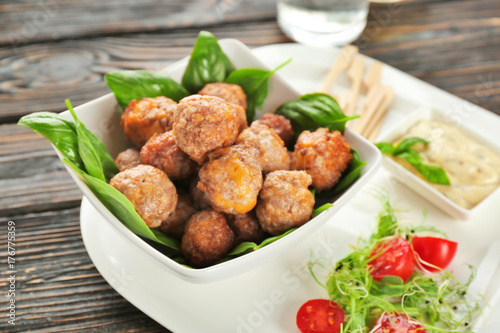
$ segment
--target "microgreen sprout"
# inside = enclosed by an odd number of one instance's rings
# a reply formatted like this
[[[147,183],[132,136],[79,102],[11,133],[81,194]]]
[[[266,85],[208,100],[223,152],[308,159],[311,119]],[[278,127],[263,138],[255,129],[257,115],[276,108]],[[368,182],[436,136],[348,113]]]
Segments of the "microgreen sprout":
[[[351,253],[334,264],[327,278],[326,283],[322,283],[315,273],[315,267],[319,261],[310,261],[309,269],[313,277],[319,285],[326,289],[330,299],[342,307],[345,313],[345,321],[341,328],[341,333],[367,333],[370,326],[375,331],[374,324],[383,313],[392,312],[404,313],[411,321],[415,321],[424,326],[428,333],[445,333],[469,331],[470,326],[480,311],[479,304],[480,300],[471,300],[467,294],[467,290],[475,275],[475,268],[469,265],[470,275],[466,283],[462,283],[449,272],[441,269],[437,274],[429,275],[417,270],[413,274],[406,282],[398,276],[387,276],[378,281],[374,280],[370,274],[369,262],[373,260],[372,252],[375,247],[385,240],[395,237],[411,238],[421,232],[443,233],[433,227],[425,225],[423,220],[420,224],[413,226],[399,226],[395,211],[392,207],[387,195],[381,194],[377,196],[381,200],[383,208],[378,216],[377,230],[366,240],[359,240],[357,245]]]

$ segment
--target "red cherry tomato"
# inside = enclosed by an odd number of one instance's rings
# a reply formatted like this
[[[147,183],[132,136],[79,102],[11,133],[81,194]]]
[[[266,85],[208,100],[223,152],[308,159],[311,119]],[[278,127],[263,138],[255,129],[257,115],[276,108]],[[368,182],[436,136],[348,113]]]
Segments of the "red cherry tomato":
[[[415,265],[415,261],[412,249],[406,240],[400,237],[396,237],[381,243],[374,249],[370,256],[373,260],[368,263],[371,269],[370,274],[374,279],[379,281],[386,276],[397,276],[401,278],[406,282],[413,273]]]
[[[377,321],[375,325],[375,330],[371,333],[427,333],[427,330],[420,324],[414,321],[410,321],[407,315],[400,313],[395,313],[389,312],[383,314]]]
[[[418,256],[419,262],[425,269],[431,272],[437,272],[439,269],[425,264],[424,262],[443,269],[447,267],[453,259],[456,252],[458,243],[441,238],[431,237],[421,237],[415,236],[412,240],[412,245],[415,252]]]
[[[340,327],[344,320],[345,315],[343,310],[334,302],[324,299],[313,299],[315,300],[310,300],[303,304],[298,311],[296,319],[297,326],[302,333],[336,333],[340,331]]]

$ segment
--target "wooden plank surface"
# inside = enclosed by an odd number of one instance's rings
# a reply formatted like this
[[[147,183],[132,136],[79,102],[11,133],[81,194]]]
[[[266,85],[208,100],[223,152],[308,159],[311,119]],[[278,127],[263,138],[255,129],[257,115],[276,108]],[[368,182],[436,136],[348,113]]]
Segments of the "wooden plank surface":
[[[188,55],[200,28],[214,32],[218,38],[236,38],[253,47],[290,41],[279,29],[275,21],[275,1],[222,0],[158,1],[89,1],[61,0],[23,1],[5,0],[0,3],[0,240],[1,290],[7,291],[7,222],[11,220],[16,223],[18,269],[17,292],[18,305],[16,327],[6,323],[6,298],[0,299],[0,332],[167,332],[164,328],[143,314],[114,291],[99,274],[88,257],[82,242],[79,227],[79,209],[81,194],[46,140],[27,129],[14,125],[20,116],[36,111],[62,111],[64,98],[69,98],[77,105],[103,95],[109,91],[103,81],[103,74],[115,69],[162,68]],[[416,0],[389,7],[381,5],[372,6],[367,28],[357,43],[363,53],[380,60],[500,115],[500,2],[496,0]],[[35,19],[39,20],[37,30],[19,43],[8,38],[16,36]],[[58,5],[56,12],[43,24],[43,7],[53,8]],[[205,17],[197,16],[202,9]],[[223,8],[224,15],[216,14]]]

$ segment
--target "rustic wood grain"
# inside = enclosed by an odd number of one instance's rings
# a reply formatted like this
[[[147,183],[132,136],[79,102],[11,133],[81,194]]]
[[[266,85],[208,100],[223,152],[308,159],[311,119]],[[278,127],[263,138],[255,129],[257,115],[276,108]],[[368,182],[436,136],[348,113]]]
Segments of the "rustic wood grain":
[[[103,81],[103,74],[116,69],[162,68],[188,55],[201,27],[214,33],[219,38],[236,38],[253,47],[290,41],[279,29],[275,21],[275,0],[226,0],[120,1],[96,0],[81,2],[74,0],[5,0],[0,3],[0,256],[1,273],[0,289],[6,290],[6,224],[10,219],[16,222],[19,265],[17,326],[12,328],[5,320],[0,321],[0,332],[164,332],[168,331],[143,314],[115,292],[96,270],[87,254],[81,239],[79,224],[79,206],[82,195],[67,173],[48,142],[30,130],[14,125],[21,116],[36,111],[60,111],[64,109],[64,99],[69,97],[76,106],[109,92]],[[500,115],[500,2],[493,0],[415,0],[392,6],[376,5],[371,8],[367,29],[356,43],[363,53],[393,66],[494,112]],[[58,3],[57,12],[43,24],[43,8]],[[40,20],[36,30],[26,30],[26,39],[12,40],[35,20]],[[6,318],[6,297],[0,300],[0,317]],[[215,5],[225,9],[223,15],[217,15]],[[196,16],[201,9],[206,15]]]

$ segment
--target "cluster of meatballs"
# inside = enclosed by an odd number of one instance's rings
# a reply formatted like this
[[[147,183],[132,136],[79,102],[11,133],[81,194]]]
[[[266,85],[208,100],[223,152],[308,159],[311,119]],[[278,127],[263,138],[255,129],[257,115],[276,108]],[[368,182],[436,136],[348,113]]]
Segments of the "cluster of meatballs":
[[[277,235],[306,223],[311,217],[315,201],[308,187],[312,185],[319,191],[326,190],[334,186],[352,159],[349,145],[339,132],[321,128],[314,132],[305,131],[299,135],[292,153],[287,148],[293,141],[294,133],[289,120],[280,115],[268,114],[248,125],[246,116],[247,100],[241,86],[223,83],[209,83],[196,95],[188,96],[177,103],[166,97],[145,98],[131,101],[122,115],[121,125],[127,138],[137,146],[120,153],[115,159],[120,171],[109,183],[126,196],[147,225],[181,240],[181,251],[189,264],[196,267],[206,267],[220,260],[236,245],[245,241],[261,242],[268,235]]]

